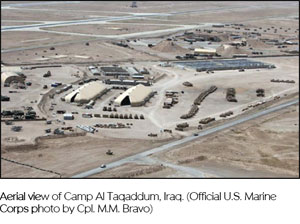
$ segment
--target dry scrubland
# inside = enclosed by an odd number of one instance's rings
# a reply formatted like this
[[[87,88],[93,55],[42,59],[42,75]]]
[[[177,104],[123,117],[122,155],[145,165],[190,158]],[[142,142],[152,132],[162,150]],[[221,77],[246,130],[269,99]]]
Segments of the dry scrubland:
[[[179,170],[160,165],[161,161],[178,164],[179,165],[199,169],[207,177],[297,177],[299,174],[299,143],[298,138],[299,122],[298,118],[299,114],[299,110],[298,105],[273,114],[221,132],[201,140],[197,140],[187,145],[175,148],[166,152],[153,155],[151,158],[160,160],[151,165],[128,164],[90,177],[145,177],[149,178],[154,177],[195,177],[189,173],[185,173]]]
[[[6,152],[5,147],[2,147],[1,152],[3,157],[40,168],[54,171],[61,174],[64,177],[68,177],[92,168],[97,167],[112,160],[116,160],[134,153],[137,153],[162,144],[163,142],[147,140],[127,139],[120,140],[111,138],[97,138],[90,136],[81,136],[77,137],[72,137],[52,139],[47,139],[37,142],[35,147],[27,147],[23,152],[21,147],[14,149],[7,149],[11,151]],[[39,169],[29,168],[22,172],[23,166],[18,166],[12,163],[6,162],[1,163],[1,177],[34,177],[49,176],[48,172],[41,172]],[[105,154],[108,148],[114,152],[115,156],[112,157]],[[52,177],[58,177],[58,176],[52,173]]]

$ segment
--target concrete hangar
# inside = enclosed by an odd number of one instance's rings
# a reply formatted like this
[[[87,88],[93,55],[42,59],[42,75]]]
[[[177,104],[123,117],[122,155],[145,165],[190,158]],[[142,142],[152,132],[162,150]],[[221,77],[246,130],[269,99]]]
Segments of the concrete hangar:
[[[19,75],[17,73],[8,71],[9,72],[2,72],[1,75],[1,81],[4,85],[6,84],[10,84],[12,82],[17,82],[24,83],[24,78],[23,78]]]
[[[71,103],[69,102],[84,103],[90,102],[89,101],[101,96],[107,92],[109,90],[99,81],[95,81],[86,84],[68,94],[68,95],[65,96],[65,101]]]
[[[151,89],[150,87],[147,87],[141,84],[135,86],[130,88],[123,93],[115,99],[114,104],[117,106],[129,105],[134,106],[141,106],[145,104],[154,94]]]

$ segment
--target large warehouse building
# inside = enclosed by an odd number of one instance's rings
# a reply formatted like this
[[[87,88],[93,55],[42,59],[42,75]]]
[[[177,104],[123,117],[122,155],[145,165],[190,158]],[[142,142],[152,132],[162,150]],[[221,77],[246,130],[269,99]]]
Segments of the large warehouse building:
[[[114,100],[115,105],[120,106],[126,105],[137,106],[141,106],[145,104],[154,94],[151,89],[150,87],[147,87],[141,84],[135,86],[130,88],[123,93],[118,97],[117,97],[115,101]]]
[[[10,71],[1,73],[1,82],[4,84],[10,84],[12,82],[17,82],[24,83],[24,79],[16,73],[14,72],[8,72]]]
[[[86,84],[77,89],[65,96],[65,101],[68,102],[86,103],[89,102],[89,101],[101,96],[107,92],[108,90],[102,83],[98,81],[94,81]]]
[[[203,54],[208,55],[216,55],[217,51],[216,53],[216,49],[209,49],[195,48],[194,50],[194,54],[195,53],[199,55]]]
[[[128,71],[127,71],[120,67],[115,66],[113,67],[101,67],[102,74],[105,76],[116,76],[114,77],[123,76],[129,76],[129,75]]]

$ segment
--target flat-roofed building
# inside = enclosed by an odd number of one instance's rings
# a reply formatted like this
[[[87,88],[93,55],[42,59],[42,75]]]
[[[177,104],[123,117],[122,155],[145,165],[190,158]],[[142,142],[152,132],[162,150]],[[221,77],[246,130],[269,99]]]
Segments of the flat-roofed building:
[[[93,75],[99,75],[100,77],[100,72],[97,67],[93,66],[89,66],[88,69]]]
[[[65,113],[64,116],[64,120],[74,120],[74,115],[70,113]]]
[[[164,105],[167,106],[172,106],[173,104],[173,98],[166,98],[165,102],[164,100]]]
[[[105,82],[105,84],[112,85],[134,85],[134,86],[139,84],[143,84],[145,86],[149,86],[152,84],[147,80],[131,80],[127,79],[129,80],[112,79],[107,79],[103,82]]]
[[[194,53],[198,54],[201,55],[199,54],[212,55],[216,55],[217,51],[216,53],[216,49],[209,49],[195,48],[194,51]]]
[[[132,76],[136,75],[140,75],[140,72],[134,67],[128,67],[127,69],[128,73]]]
[[[144,79],[144,75],[132,75],[132,78],[135,79]]]
[[[115,66],[111,67],[102,67],[100,68],[104,76],[129,76],[129,72],[122,68],[120,67]]]

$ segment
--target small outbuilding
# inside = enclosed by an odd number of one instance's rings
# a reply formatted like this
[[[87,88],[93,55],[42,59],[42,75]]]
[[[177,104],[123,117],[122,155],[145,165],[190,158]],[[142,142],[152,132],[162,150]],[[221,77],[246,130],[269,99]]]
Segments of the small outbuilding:
[[[100,76],[101,75],[100,72],[97,67],[93,66],[89,66],[88,69],[93,75],[97,75]]]
[[[172,106],[173,104],[173,98],[166,98],[166,100],[164,102],[164,106]]]
[[[64,117],[64,120],[74,120],[74,115],[70,113],[65,113],[63,117]]]

